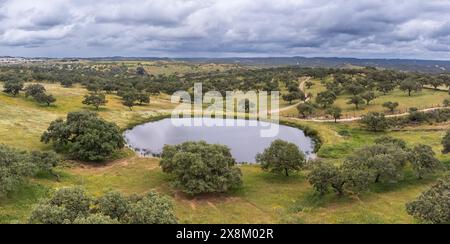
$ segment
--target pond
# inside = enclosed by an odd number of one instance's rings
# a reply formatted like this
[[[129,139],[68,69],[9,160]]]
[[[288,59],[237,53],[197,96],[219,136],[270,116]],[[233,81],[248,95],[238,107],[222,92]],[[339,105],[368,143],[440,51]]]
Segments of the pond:
[[[305,154],[309,158],[313,158],[314,144],[312,139],[308,137],[300,130],[296,128],[280,125],[278,134],[274,137],[261,137],[261,130],[267,130],[270,123],[265,122],[242,120],[219,120],[228,122],[241,123],[241,125],[227,126],[201,126],[197,127],[191,126],[176,126],[176,124],[189,122],[193,119],[188,118],[184,119],[166,119],[141,125],[125,132],[124,136],[128,146],[144,156],[156,156],[161,154],[164,145],[177,145],[189,141],[205,141],[211,144],[221,144],[229,147],[233,156],[237,162],[244,163],[253,163],[257,154],[263,152],[274,141],[279,139],[296,144]],[[218,119],[203,118],[203,121],[209,123],[219,122]]]

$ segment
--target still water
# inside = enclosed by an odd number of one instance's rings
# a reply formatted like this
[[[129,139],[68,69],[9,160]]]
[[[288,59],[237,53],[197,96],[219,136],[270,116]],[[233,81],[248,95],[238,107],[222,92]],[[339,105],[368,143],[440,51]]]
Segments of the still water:
[[[264,138],[260,135],[261,130],[267,130],[268,122],[257,122],[253,121],[257,126],[249,125],[250,121],[240,120],[227,121],[230,122],[240,122],[246,124],[243,126],[231,126],[233,127],[217,126],[212,127],[204,126],[199,127],[189,126],[179,127],[174,125],[173,120],[177,123],[191,121],[193,119],[166,119],[159,121],[140,125],[126,132],[124,136],[128,146],[132,148],[139,153],[147,156],[161,154],[164,145],[175,145],[190,141],[205,141],[211,144],[220,144],[228,146],[237,162],[244,163],[254,163],[256,155],[264,151],[275,140],[279,139],[296,144],[308,157],[313,157],[314,145],[312,139],[308,137],[299,129],[281,125],[279,127],[279,132],[277,136],[269,138]],[[217,119],[204,118],[204,122],[218,122]]]

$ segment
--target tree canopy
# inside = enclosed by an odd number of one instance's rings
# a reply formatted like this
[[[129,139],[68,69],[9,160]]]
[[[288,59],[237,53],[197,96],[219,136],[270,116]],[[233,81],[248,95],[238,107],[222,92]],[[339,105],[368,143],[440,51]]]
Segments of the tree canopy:
[[[305,118],[306,118],[311,115],[315,113],[313,112],[317,109],[316,108],[313,103],[308,102],[304,102],[306,103],[302,103],[297,106],[297,109],[301,115]]]
[[[174,224],[178,222],[174,212],[173,203],[167,198],[152,192],[144,196],[133,196],[127,197],[117,192],[110,192],[98,198],[94,198],[86,194],[84,190],[80,188],[63,188],[54,193],[52,197],[42,202],[35,207],[29,219],[29,223],[40,224],[138,224]]]
[[[328,109],[327,108],[326,114],[332,116],[335,121],[335,122],[342,117],[342,109],[338,107],[332,107]]]
[[[415,200],[407,204],[406,206],[408,214],[420,220],[428,223],[439,224],[450,224],[450,176],[447,176],[442,179],[436,184],[426,191],[420,196]]]
[[[132,110],[135,105],[136,101],[138,101],[138,94],[134,92],[130,91],[125,93],[122,95],[122,104],[130,109],[131,112]]]
[[[386,130],[389,128],[389,124],[384,114],[380,113],[372,112],[362,117],[360,123],[362,123],[368,130],[377,132]]]
[[[34,165],[24,152],[21,152],[11,148],[4,146],[0,145],[0,196],[4,196],[8,193],[17,189],[20,185],[25,179],[25,177],[30,176],[36,173],[37,169],[36,165]]]
[[[436,155],[430,146],[426,145],[419,144],[413,148],[410,152],[410,161],[413,169],[421,180],[425,175],[433,173],[442,166],[441,163],[435,156]]]
[[[173,146],[167,145],[164,147],[160,164],[162,168],[163,172],[171,174],[175,176],[175,185],[180,188],[184,192],[191,195],[195,195],[205,193],[222,193],[242,185],[242,174],[239,168],[235,166],[236,162],[232,156],[228,147],[221,145],[213,145],[203,142],[187,142],[180,145]]]
[[[35,94],[34,99],[39,103],[43,103],[48,105],[46,106],[50,106],[51,104],[56,102],[56,98],[53,97],[53,95],[49,95],[44,93],[40,93],[36,95]]]
[[[81,112],[73,112],[68,114],[66,121],[59,119],[52,122],[47,130],[41,137],[42,142],[47,143],[52,143],[56,151],[66,152],[75,159],[90,161],[99,161],[104,160],[109,157],[112,153],[124,147],[124,142],[118,126],[113,123],[107,122],[97,116],[97,114],[90,112],[85,111]]]
[[[46,106],[50,106],[51,104],[56,102],[56,98],[55,98],[51,95],[46,94],[46,90],[44,86],[40,84],[31,84],[25,88],[25,96],[27,97],[31,97],[39,103],[43,103],[48,105]]]
[[[6,146],[0,145],[0,196],[4,196],[13,191],[17,190],[24,181],[25,183],[26,177],[33,176],[39,172],[48,172],[53,174],[53,168],[58,165],[61,160],[57,155],[52,152],[30,152],[20,151]]]
[[[377,97],[375,93],[370,91],[368,91],[361,95],[361,97],[365,100],[367,105],[370,105],[370,102],[376,99]]]
[[[330,106],[335,102],[337,98],[336,94],[330,91],[326,91],[318,94],[316,98],[316,103],[323,107],[324,108],[326,108]]]
[[[351,97],[350,97],[348,102],[347,103],[347,104],[351,104],[355,105],[356,109],[359,109],[360,107],[360,105],[364,105],[365,104],[365,100],[360,95],[356,95]]]
[[[354,168],[356,166],[360,167],[369,173],[371,181],[375,183],[382,182],[397,182],[401,180],[403,175],[402,172],[403,168],[408,161],[408,152],[399,147],[394,144],[377,144],[358,150],[355,154],[348,157],[344,163],[344,165]]]
[[[329,192],[330,188],[333,188],[338,194],[342,194],[342,189],[343,181],[341,178],[342,176],[339,168],[333,164],[329,162],[319,161],[313,161],[312,163],[313,165],[311,171],[308,176],[308,181],[321,196]]]
[[[400,84],[400,89],[408,93],[408,97],[412,95],[412,92],[418,92],[422,90],[422,84],[416,80],[412,78],[410,78],[403,80]]]
[[[286,94],[285,94],[282,96],[283,100],[288,101],[291,105],[294,100],[304,100],[306,99],[306,95],[301,91],[292,91],[294,92],[290,92]]]
[[[382,103],[384,104],[382,106],[388,109],[389,109],[389,110],[392,114],[399,105],[399,103],[397,102],[393,102],[389,101],[389,102]]]
[[[285,141],[279,140],[275,140],[263,153],[256,155],[256,162],[260,164],[263,170],[268,171],[272,173],[281,173],[288,177],[290,173],[294,173],[300,171],[306,161],[304,153],[300,151],[297,145]]]
[[[446,153],[450,153],[450,130],[448,130],[446,134],[442,140],[442,143],[444,148],[443,153],[448,154]]]
[[[409,164],[416,174],[421,178],[436,171],[441,168],[441,164],[435,157],[434,153],[429,146],[423,145],[419,145],[409,149],[404,140],[384,136],[377,139],[374,145],[367,146],[358,150],[347,157],[341,166],[337,166],[328,162],[317,161],[312,163],[312,169],[308,177],[310,183],[318,193],[322,195],[327,193],[331,187],[339,196],[345,193],[356,194],[368,190],[371,184],[382,183],[387,183],[391,184],[401,182],[405,177],[405,168]]]
[[[5,82],[4,87],[3,93],[4,92],[8,94],[12,94],[10,95],[16,96],[22,91],[24,87],[24,83],[22,82],[17,81],[13,80],[8,80],[10,81]]]
[[[86,105],[89,105],[94,106],[98,111],[100,106],[103,106],[108,102],[104,94],[99,94],[91,93],[93,94],[86,95],[85,98],[82,103]]]
[[[25,91],[25,96],[28,97],[34,97],[39,94],[47,92],[44,86],[40,84],[32,84],[28,86],[24,89]]]

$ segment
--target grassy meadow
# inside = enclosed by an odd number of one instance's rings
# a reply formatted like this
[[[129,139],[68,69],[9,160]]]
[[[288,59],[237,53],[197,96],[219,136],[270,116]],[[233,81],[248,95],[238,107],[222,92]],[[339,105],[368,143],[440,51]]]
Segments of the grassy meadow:
[[[436,181],[437,175],[418,181],[412,175],[400,184],[393,186],[388,184],[376,186],[358,198],[345,197],[341,198],[331,194],[322,199],[315,196],[312,188],[307,181],[305,172],[288,178],[271,175],[262,171],[258,166],[245,165],[241,166],[244,183],[243,188],[221,195],[210,195],[191,198],[177,191],[170,183],[170,176],[162,173],[157,158],[140,158],[126,148],[116,160],[99,165],[68,161],[56,169],[61,176],[61,181],[57,182],[49,175],[41,175],[37,178],[31,179],[19,191],[11,193],[7,198],[0,199],[0,223],[25,223],[35,203],[56,189],[71,186],[82,186],[91,194],[97,196],[111,190],[116,190],[128,194],[156,191],[170,196],[175,202],[177,215],[182,223],[414,223],[413,219],[405,213],[405,203],[414,199],[424,190]],[[45,150],[50,148],[40,142],[40,137],[52,120],[65,117],[68,112],[86,109],[94,111],[96,110],[81,103],[87,91],[79,86],[65,88],[55,84],[45,84],[46,90],[57,98],[56,104],[49,107],[41,105],[21,95],[13,97],[0,92],[0,143],[26,150],[40,149]],[[361,130],[355,123],[340,124],[291,121],[297,123],[302,123],[319,131],[325,143],[318,153],[321,158],[340,164],[350,152],[369,144],[382,135]],[[114,95],[107,95],[108,104],[99,111],[100,116],[109,121],[115,122],[122,128],[141,119],[170,112],[174,107],[168,96],[152,97],[150,105],[134,107],[133,111],[122,105],[118,97]],[[441,140],[449,126],[444,124],[436,127],[421,126],[383,133],[406,140],[410,145],[422,143],[432,146],[439,159],[450,165],[450,156],[442,154]],[[410,98],[400,91],[379,98],[368,108],[375,111],[384,109],[379,105],[388,100],[398,101],[405,108],[413,106],[430,106],[441,103],[448,95],[444,92],[425,90]],[[343,97],[336,102],[344,108],[346,114],[360,113],[346,104]],[[316,94],[324,88],[316,81],[310,92]]]
[[[398,102],[399,106],[394,113],[403,113],[408,112],[409,108],[416,107],[420,109],[423,109],[442,106],[443,101],[450,98],[447,90],[436,90],[427,88],[417,93],[413,93],[410,97],[406,92],[399,90],[398,88],[393,91],[385,95],[380,92],[376,92],[377,98],[369,103],[371,105],[362,105],[358,110],[353,104],[346,104],[351,96],[349,95],[340,95],[333,105],[342,109],[343,114],[343,118],[356,117],[366,114],[369,112],[382,112],[387,114],[391,113],[387,109],[382,106],[385,102]],[[305,89],[306,93],[310,93],[313,94],[313,101],[317,96],[317,94],[326,90],[325,86],[318,80],[310,80],[315,84],[309,89]],[[298,116],[298,112],[296,108],[293,108],[281,113],[285,116]],[[325,115],[324,111],[319,111],[318,114],[323,116]]]
[[[86,62],[97,69],[109,69],[112,65],[116,65],[125,66],[130,69],[134,69],[139,66],[144,67],[145,71],[150,74],[157,75],[169,75],[178,74],[193,73],[214,72],[219,71],[221,72],[239,68],[239,66],[231,64],[213,64],[215,63],[200,64],[183,62],[165,61],[120,61],[122,62],[114,61],[99,61],[95,62]]]

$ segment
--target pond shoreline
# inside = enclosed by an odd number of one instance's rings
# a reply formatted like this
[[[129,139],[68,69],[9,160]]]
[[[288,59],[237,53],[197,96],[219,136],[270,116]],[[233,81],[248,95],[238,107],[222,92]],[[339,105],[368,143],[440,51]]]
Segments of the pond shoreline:
[[[261,152],[270,145],[270,143],[276,139],[285,140],[297,144],[302,150],[308,158],[315,158],[318,151],[322,145],[322,140],[318,131],[307,126],[282,120],[278,124],[271,121],[239,117],[235,116],[232,128],[225,126],[183,126],[174,126],[172,121],[169,122],[171,115],[161,115],[147,118],[143,118],[127,126],[127,129],[123,130],[124,139],[128,148],[134,151],[141,157],[160,157],[162,147],[166,144],[171,145],[180,144],[187,141],[199,141],[203,140],[213,144],[217,144],[228,145],[238,159],[245,163],[253,164],[254,158],[256,154]],[[217,118],[206,118],[199,116],[194,116],[187,118],[180,118],[178,122],[190,122],[194,119],[203,118],[205,123],[209,120],[210,123],[226,123],[217,121],[221,120]],[[261,131],[271,128],[275,123],[278,131],[277,136],[265,138],[260,136]],[[236,123],[244,123],[243,120],[248,121],[257,121],[259,124],[251,124],[247,122],[243,125]],[[147,133],[154,135],[150,141],[144,137]],[[256,150],[255,154],[250,159],[249,153]],[[272,125],[268,124],[263,124],[263,122],[272,123]],[[164,134],[163,138],[160,133]]]

